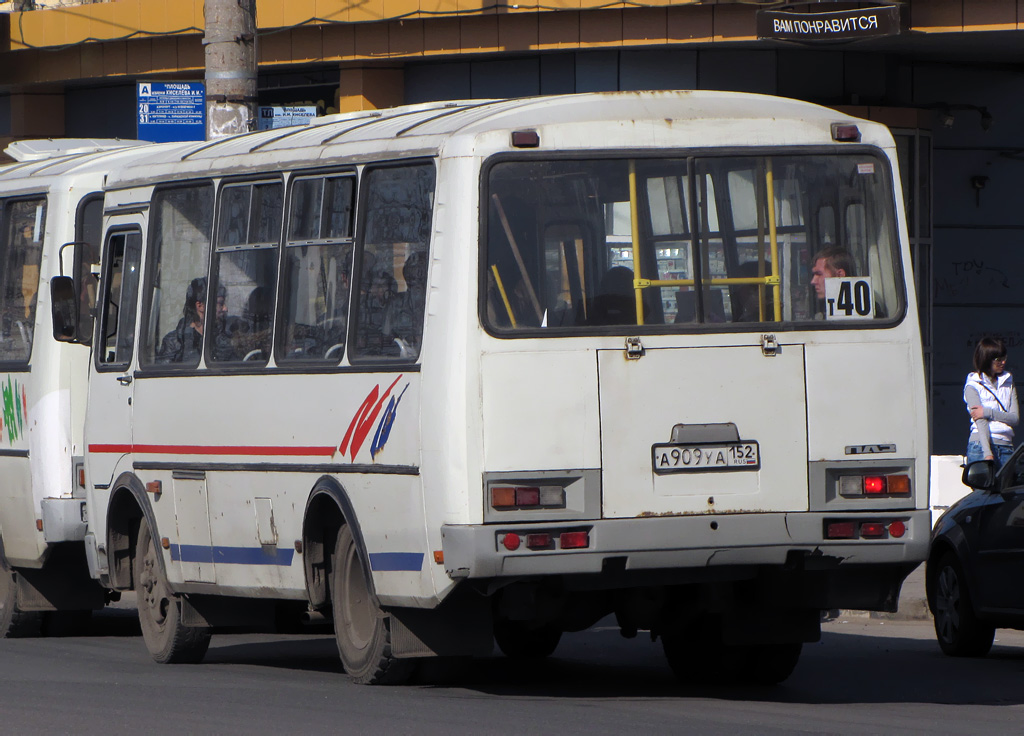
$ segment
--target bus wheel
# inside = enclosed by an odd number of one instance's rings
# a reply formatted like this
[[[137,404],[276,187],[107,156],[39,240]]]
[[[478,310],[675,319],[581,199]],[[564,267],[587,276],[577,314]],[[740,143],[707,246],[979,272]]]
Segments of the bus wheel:
[[[523,622],[503,620],[495,620],[494,625],[494,637],[498,647],[507,658],[519,660],[536,660],[545,658],[551,655],[559,644],[562,632],[557,629],[547,626],[532,628],[527,627]]]
[[[938,562],[934,576],[932,609],[937,640],[943,652],[950,656],[973,657],[983,657],[988,654],[993,644],[995,628],[982,622],[975,615],[971,598],[961,567],[954,553],[948,551]]]
[[[746,647],[746,680],[749,684],[760,685],[775,685],[781,683],[791,675],[799,660],[802,649],[802,642],[760,645]]]
[[[376,604],[370,594],[365,572],[361,563],[356,545],[349,527],[345,524],[339,532],[334,558],[331,588],[335,634],[341,662],[350,679],[357,684],[400,684],[411,678],[415,665],[414,660],[394,658],[391,647],[390,618]]]
[[[40,634],[42,615],[38,612],[22,611],[17,604],[17,573],[8,566],[4,557],[0,553],[0,637],[9,638],[32,637]]]
[[[198,663],[203,659],[210,643],[210,630],[206,628],[185,626],[181,624],[180,604],[168,586],[158,559],[158,554],[147,523],[144,519],[140,525],[136,547],[134,575],[136,588],[139,619],[145,643],[154,660],[160,663]]]

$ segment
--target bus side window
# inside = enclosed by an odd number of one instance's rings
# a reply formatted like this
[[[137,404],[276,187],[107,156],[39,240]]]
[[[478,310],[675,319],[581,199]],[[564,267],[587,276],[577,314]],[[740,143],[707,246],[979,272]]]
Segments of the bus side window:
[[[284,254],[281,302],[282,315],[278,333],[276,360],[280,362],[303,361],[340,362],[344,352],[352,261],[352,216],[355,188],[352,175],[334,175],[294,179],[292,185]]]
[[[145,312],[140,357],[141,365],[177,365],[185,367],[198,367],[203,337],[196,329],[195,300],[206,301],[206,281],[212,232],[214,193],[212,183],[202,182],[156,190],[154,194],[151,214],[148,276],[144,298]]]
[[[251,365],[266,364],[270,353],[274,296],[277,278],[278,247],[283,216],[283,185],[279,182],[260,182],[226,186],[221,192],[219,221],[213,268],[218,309],[206,322],[211,325],[212,341],[208,346],[207,363],[242,361]]]
[[[28,362],[30,356],[43,241],[46,206],[46,199],[8,201],[4,206],[2,217],[3,228],[1,244],[4,267],[0,276],[2,287],[0,294],[0,361]]]
[[[141,233],[137,230],[112,232],[108,237],[105,259],[104,304],[100,322],[100,349],[97,357],[99,364],[126,366],[131,362],[135,333],[137,300],[141,257]]]
[[[426,295],[427,253],[430,234],[435,173],[432,164],[372,169],[366,174],[364,180],[367,188],[358,294],[355,312],[356,325],[352,359],[390,359],[415,360],[419,355]]]

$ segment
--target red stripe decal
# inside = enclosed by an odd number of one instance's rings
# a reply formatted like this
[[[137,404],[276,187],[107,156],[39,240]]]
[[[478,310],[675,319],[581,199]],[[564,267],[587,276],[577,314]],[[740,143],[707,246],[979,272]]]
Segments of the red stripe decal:
[[[89,451],[97,453],[135,453],[158,454],[191,455],[273,456],[332,456],[335,452],[335,447],[284,447],[262,446],[208,446],[186,445],[134,445],[96,444],[89,446]]]

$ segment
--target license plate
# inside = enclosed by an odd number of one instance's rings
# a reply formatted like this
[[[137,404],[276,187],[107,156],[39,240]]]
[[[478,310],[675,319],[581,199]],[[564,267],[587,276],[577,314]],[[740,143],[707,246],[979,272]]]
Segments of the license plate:
[[[657,474],[663,474],[694,471],[734,470],[757,470],[760,466],[758,442],[729,442],[725,443],[691,444],[655,444],[652,448],[653,471]]]

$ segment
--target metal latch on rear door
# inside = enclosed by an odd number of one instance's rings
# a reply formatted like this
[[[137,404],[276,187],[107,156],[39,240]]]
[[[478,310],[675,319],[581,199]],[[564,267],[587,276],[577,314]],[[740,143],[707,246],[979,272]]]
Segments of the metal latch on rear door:
[[[761,347],[763,355],[767,357],[772,357],[776,355],[780,352],[780,346],[774,334],[763,334],[761,337]]]
[[[625,356],[627,360],[638,360],[644,355],[645,349],[639,337],[627,337],[625,341]]]

